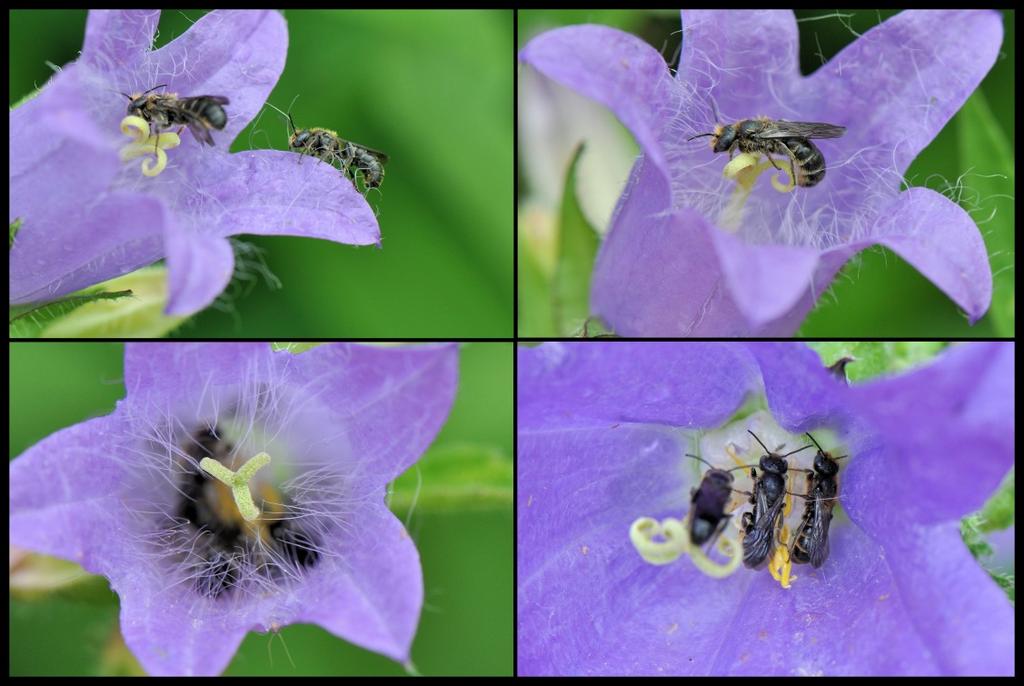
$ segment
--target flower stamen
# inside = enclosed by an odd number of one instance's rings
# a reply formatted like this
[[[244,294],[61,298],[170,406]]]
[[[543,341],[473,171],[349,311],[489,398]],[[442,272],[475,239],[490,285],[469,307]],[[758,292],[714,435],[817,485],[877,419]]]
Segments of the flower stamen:
[[[743,208],[759,176],[768,168],[775,168],[780,174],[771,177],[771,184],[780,193],[790,193],[795,187],[795,180],[786,168],[778,168],[767,155],[765,161],[761,161],[761,155],[752,153],[740,153],[726,164],[723,170],[723,176],[736,182],[736,187],[719,220],[719,225],[732,233],[737,231],[741,224]],[[778,178],[782,175],[789,179],[784,185]]]

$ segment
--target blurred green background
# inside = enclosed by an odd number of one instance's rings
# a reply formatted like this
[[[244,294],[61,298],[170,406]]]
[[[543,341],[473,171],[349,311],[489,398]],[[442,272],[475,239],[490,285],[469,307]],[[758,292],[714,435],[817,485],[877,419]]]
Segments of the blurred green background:
[[[512,344],[478,343],[461,345],[459,391],[450,418],[425,456],[407,474],[422,482],[417,505],[409,512],[399,479],[391,509],[405,522],[419,549],[424,571],[425,603],[412,652],[413,661],[422,675],[511,674],[513,657],[512,388]],[[117,399],[123,397],[122,370],[123,345],[94,343],[22,343],[10,345],[10,453],[12,457],[56,430],[111,411]],[[101,653],[118,626],[117,597],[106,590],[91,600],[58,596],[32,602],[10,599],[10,675],[98,674]],[[314,625],[293,625],[280,631],[295,666],[290,665],[278,636],[250,633],[226,673],[231,675],[358,674],[402,675],[404,670],[390,660],[347,643]],[[439,489],[451,493],[452,479],[436,466],[444,461],[451,446],[459,446],[464,472],[476,465],[502,461],[498,470],[492,463],[489,492],[476,495],[467,488],[454,498],[439,499],[431,495]]]
[[[1004,11],[1004,43],[994,66],[964,107],[910,166],[905,177],[910,186],[926,186],[958,200],[978,223],[987,245],[995,281],[992,308],[975,326],[969,326],[965,317],[941,291],[893,253],[880,247],[863,252],[846,266],[805,321],[797,335],[811,337],[1012,337],[1014,333],[1014,242],[1015,40],[1014,11]],[[642,37],[671,61],[680,43],[679,11],[605,10],[525,10],[519,13],[518,48],[544,30],[570,24],[593,23],[609,25]],[[892,10],[798,10],[801,70],[805,75],[814,71],[862,34],[897,12]],[[544,296],[544,287],[531,291],[533,266],[524,268],[521,255],[519,335],[548,337],[554,332],[537,328],[536,321],[546,321],[547,303],[537,307],[537,299]],[[520,177],[520,201],[529,195],[529,179]]]
[[[244,242],[260,247],[266,268],[282,281],[283,289],[272,288],[264,278],[230,288],[226,302],[199,315],[175,333],[191,337],[421,337],[426,338],[511,337],[513,324],[513,11],[288,11],[284,12],[290,34],[286,67],[269,101],[285,111],[298,94],[292,113],[298,125],[325,127],[391,155],[381,193],[369,192],[368,201],[379,214],[383,249],[359,248],[317,240],[286,237],[243,237]],[[47,82],[53,72],[44,62],[63,65],[77,58],[84,34],[85,11],[10,11],[10,104]],[[266,107],[261,120],[245,129],[230,149],[257,148],[287,149],[287,126],[278,114]],[[202,11],[163,11],[157,47],[185,33]]]

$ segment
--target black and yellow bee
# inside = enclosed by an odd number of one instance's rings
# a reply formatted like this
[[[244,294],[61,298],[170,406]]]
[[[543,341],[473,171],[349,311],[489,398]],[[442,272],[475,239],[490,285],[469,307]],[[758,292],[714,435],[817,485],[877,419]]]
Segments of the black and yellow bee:
[[[766,155],[774,167],[779,169],[770,155],[784,156],[789,158],[791,178],[795,184],[804,187],[811,187],[821,182],[826,172],[824,156],[811,139],[838,138],[846,132],[845,127],[825,123],[784,121],[761,117],[754,119],[742,120],[730,125],[717,124],[713,132],[695,135],[687,141],[710,135],[713,152],[717,153],[729,151],[731,157],[736,148],[745,153],[761,153]]]
[[[129,101],[126,114],[141,117],[149,123],[154,134],[176,126],[187,126],[197,140],[208,145],[215,145],[210,129],[222,130],[227,122],[227,115],[222,106],[230,103],[229,99],[223,96],[205,95],[179,98],[176,93],[152,93],[155,89],[167,86],[162,84],[143,92],[130,95],[122,93]]]
[[[343,139],[334,131],[318,127],[302,129],[296,127],[290,113],[286,113],[271,105],[287,117],[292,131],[289,138],[289,148],[304,155],[309,155],[332,165],[337,162],[342,173],[355,183],[359,176],[366,188],[376,188],[380,186],[384,175],[384,166],[388,161],[388,155],[384,152]]]

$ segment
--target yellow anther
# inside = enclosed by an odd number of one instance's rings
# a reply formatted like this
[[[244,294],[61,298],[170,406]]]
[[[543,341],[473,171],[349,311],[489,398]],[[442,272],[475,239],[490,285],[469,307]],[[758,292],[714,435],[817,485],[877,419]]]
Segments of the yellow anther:
[[[736,232],[742,224],[743,214],[742,210],[758,178],[764,170],[775,167],[770,161],[761,161],[761,155],[750,153],[741,153],[725,165],[723,172],[723,176],[736,182],[736,187],[727,204],[723,209],[718,221],[719,226],[731,232]],[[795,179],[789,178],[788,184],[782,184],[774,175],[771,179],[772,186],[779,192],[791,192],[795,187]],[[780,174],[790,177],[787,170],[779,169]]]

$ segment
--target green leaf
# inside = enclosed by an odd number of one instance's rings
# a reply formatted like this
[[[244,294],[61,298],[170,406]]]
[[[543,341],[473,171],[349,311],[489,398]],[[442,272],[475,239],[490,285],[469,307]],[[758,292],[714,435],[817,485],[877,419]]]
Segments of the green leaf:
[[[16,218],[9,226],[9,250],[13,247],[15,240],[17,234],[23,224],[23,220],[20,218]]]
[[[933,358],[946,347],[946,343],[929,341],[925,342],[810,342],[810,346],[817,351],[823,362],[823,366],[830,366],[843,357],[851,357],[855,360],[850,362],[846,368],[847,377],[851,383],[888,373],[898,372],[920,364]]]
[[[995,494],[987,501],[980,514],[982,520],[980,524],[981,530],[987,532],[1009,528],[1014,523],[1015,515],[1015,472],[1012,468]]]
[[[1014,299],[1015,279],[1014,255],[1015,243],[1014,166],[1013,147],[993,115],[982,90],[978,89],[968,100],[958,114],[958,143],[960,157],[966,172],[962,183],[966,192],[961,203],[979,224],[987,249],[993,273],[993,291],[990,315],[998,336],[1013,337],[1015,330],[1015,303]]]
[[[571,335],[580,330],[589,315],[589,298],[591,275],[599,243],[599,235],[589,224],[580,209],[575,193],[577,165],[584,147],[581,143],[574,154],[568,171],[563,193],[559,231],[559,250],[552,291],[553,308],[559,331],[562,335]]]
[[[1011,569],[1000,568],[998,563],[988,559],[994,552],[985,535],[989,532],[1006,529],[1014,524],[1015,498],[1014,494],[1015,482],[1015,472],[1012,467],[994,495],[990,497],[981,510],[965,517],[961,521],[961,535],[968,549],[990,576],[1004,591],[1012,602],[1015,600],[1015,577]]]
[[[125,291],[105,292],[101,291],[72,295],[41,305],[36,304],[11,307],[9,315],[9,333],[12,338],[22,338],[41,337],[44,329],[61,318],[90,303],[123,299],[132,296],[130,289]]]
[[[164,310],[168,301],[167,268],[163,264],[146,267],[108,281],[52,304],[61,305],[38,332],[38,337],[69,338],[157,338],[165,335],[182,324],[187,317],[165,315]]]
[[[322,342],[275,342],[271,343],[273,352],[286,351],[295,354],[299,354],[306,351],[323,344]]]
[[[498,509],[511,507],[513,491],[513,461],[496,448],[485,445],[458,443],[432,447],[415,466],[394,481],[390,499],[390,508],[397,513],[407,513],[410,508],[432,510]]]

